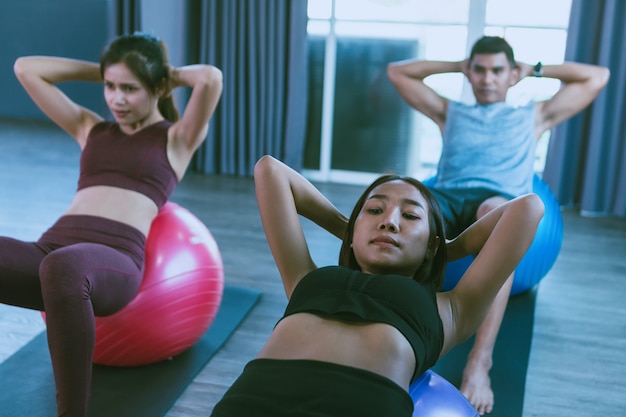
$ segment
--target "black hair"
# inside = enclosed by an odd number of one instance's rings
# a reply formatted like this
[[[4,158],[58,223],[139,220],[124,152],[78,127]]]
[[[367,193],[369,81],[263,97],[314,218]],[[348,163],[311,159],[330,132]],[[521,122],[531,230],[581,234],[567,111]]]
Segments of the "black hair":
[[[116,38],[103,50],[100,59],[100,72],[103,77],[105,69],[111,65],[121,63],[125,64],[152,95],[162,90],[158,104],[158,108],[162,115],[168,120],[176,122],[179,116],[171,95],[171,91],[167,48],[161,40],[151,35],[139,32],[128,35],[123,35]]]
[[[355,222],[372,190],[378,186],[389,181],[400,180],[415,186],[425,199],[428,205],[428,218],[430,234],[428,242],[427,254],[424,260],[414,273],[413,279],[421,283],[432,286],[437,290],[441,288],[444,279],[447,255],[442,213],[439,205],[436,199],[427,187],[422,183],[414,178],[392,174],[387,174],[380,177],[367,187],[355,205],[349,219],[348,224],[339,254],[339,265],[357,270],[362,270],[356,259],[352,247],[352,243]]]
[[[497,36],[484,36],[477,40],[473,46],[469,58],[471,62],[476,54],[493,54],[504,53],[511,67],[515,69],[517,65],[515,61],[513,49],[510,45],[504,38]]]

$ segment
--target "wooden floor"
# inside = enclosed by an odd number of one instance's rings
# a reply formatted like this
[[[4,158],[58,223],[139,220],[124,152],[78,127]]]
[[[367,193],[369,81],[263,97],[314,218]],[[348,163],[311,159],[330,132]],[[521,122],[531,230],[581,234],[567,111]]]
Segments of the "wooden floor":
[[[524,416],[616,416],[626,416],[626,220],[599,218],[582,218],[575,211],[565,210],[564,215],[564,240],[559,259],[539,286],[534,333],[525,398]],[[255,356],[285,307],[286,302],[278,275],[265,241],[257,212],[252,179],[188,174],[171,199],[189,209],[208,226],[222,250],[226,283],[260,289],[263,293],[261,301],[224,347],[207,365],[168,413],[168,417],[207,416],[228,386],[239,374],[246,362]],[[78,148],[66,135],[47,124],[0,121],[0,234],[23,239],[34,239],[61,214],[73,194],[77,176]],[[0,361],[4,360],[42,330],[44,325],[38,312],[0,305]],[[305,228],[315,260],[319,265],[334,263],[339,249],[339,242],[305,221]],[[354,185],[317,184],[343,212],[348,213],[362,188]]]

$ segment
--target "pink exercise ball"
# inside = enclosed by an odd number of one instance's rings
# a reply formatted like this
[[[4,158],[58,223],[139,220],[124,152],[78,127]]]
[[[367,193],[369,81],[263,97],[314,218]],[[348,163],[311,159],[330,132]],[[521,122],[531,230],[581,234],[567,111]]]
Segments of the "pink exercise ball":
[[[180,354],[198,341],[211,325],[217,313],[222,299],[224,283],[222,258],[218,247],[212,235],[202,222],[186,209],[169,201],[163,206],[154,220],[146,240],[145,253],[145,269],[142,283],[136,296],[125,308],[110,316],[96,318],[96,342],[93,363],[110,366],[138,366],[158,362]]]

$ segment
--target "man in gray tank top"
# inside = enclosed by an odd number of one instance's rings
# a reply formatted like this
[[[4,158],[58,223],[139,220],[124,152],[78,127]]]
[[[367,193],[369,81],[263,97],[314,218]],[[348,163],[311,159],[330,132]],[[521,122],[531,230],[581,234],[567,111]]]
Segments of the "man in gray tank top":
[[[531,65],[515,61],[512,48],[502,37],[484,36],[475,43],[468,58],[459,62],[410,60],[388,64],[388,75],[393,85],[408,104],[435,122],[441,131],[443,144],[436,179],[430,187],[443,209],[447,238],[453,238],[477,219],[512,198],[531,192],[536,143],[543,133],[576,114],[589,105],[608,82],[609,72],[607,68],[587,64],[568,62],[558,65]],[[480,414],[489,413],[493,409],[494,399],[489,376],[495,342],[509,297],[513,279],[512,275],[496,298],[488,316],[477,332],[474,344],[467,360],[460,389]],[[560,90],[550,99],[518,107],[507,105],[506,98],[509,88],[528,76],[555,78],[562,82]],[[477,103],[470,105],[445,98],[428,86],[423,80],[431,74],[462,72],[471,85]]]

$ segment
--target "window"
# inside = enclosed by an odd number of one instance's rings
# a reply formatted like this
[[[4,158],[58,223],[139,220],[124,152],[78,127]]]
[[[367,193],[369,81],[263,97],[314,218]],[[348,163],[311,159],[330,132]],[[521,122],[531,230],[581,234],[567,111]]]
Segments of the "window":
[[[386,67],[389,62],[413,58],[447,60],[460,60],[465,58],[475,39],[485,34],[503,36],[512,44],[518,60],[530,63],[540,60],[545,64],[559,63],[563,61],[571,0],[530,1],[514,3],[506,0],[334,0],[308,0],[309,103],[308,124],[304,161],[305,175],[314,180],[359,183],[368,182],[383,172],[391,171],[423,179],[434,174],[441,149],[440,132],[434,123],[411,108],[401,99],[387,78]],[[559,81],[547,79],[525,79],[510,90],[507,100],[516,104],[550,97],[559,87]],[[428,84],[441,94],[452,99],[467,101],[471,99],[471,91],[462,74],[442,74],[427,78]],[[549,137],[547,133],[539,142],[536,166],[538,172],[542,171]]]

